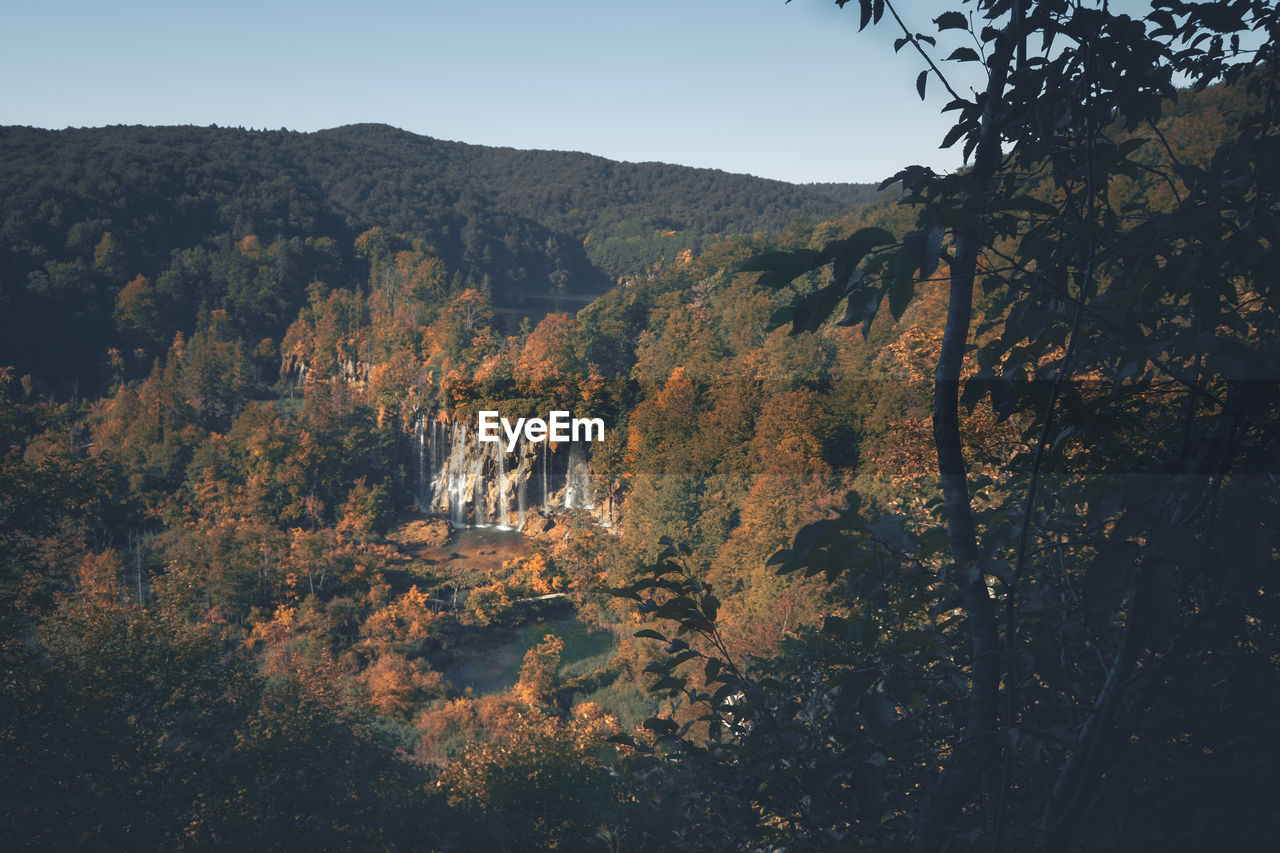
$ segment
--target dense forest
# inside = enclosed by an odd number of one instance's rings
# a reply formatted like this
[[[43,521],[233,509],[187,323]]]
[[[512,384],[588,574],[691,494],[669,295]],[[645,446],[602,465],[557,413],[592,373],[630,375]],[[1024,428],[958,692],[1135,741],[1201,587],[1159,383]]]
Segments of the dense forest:
[[[360,125],[313,133],[189,127],[120,127],[56,131],[0,127],[0,236],[4,325],[0,330],[0,360],[57,387],[97,392],[110,377],[101,371],[103,349],[143,350],[146,365],[180,331],[190,335],[199,309],[228,310],[243,339],[278,338],[305,301],[309,283],[353,288],[365,285],[368,258],[355,239],[374,229],[444,262],[451,272],[487,294],[512,332],[520,317],[578,308],[625,276],[733,234],[775,233],[797,216],[824,218],[842,212],[850,199],[872,200],[879,194],[873,187],[854,185],[799,186],[705,169],[615,162],[582,154],[489,148],[441,141],[377,125]],[[245,239],[262,250],[256,254],[241,251]]]
[[[954,63],[982,62],[988,89],[949,104],[968,165],[952,175],[908,166],[885,186],[788,185],[709,171],[445,143],[374,125],[307,134],[214,128],[0,129],[4,315],[0,369],[0,838],[13,849],[129,848],[707,850],[1184,850],[1264,848],[1276,833],[1279,559],[1280,343],[1274,235],[1280,231],[1280,95],[1274,71],[1280,12],[1265,2],[1157,3],[1143,21],[1088,3],[983,0],[935,20],[934,34],[893,33],[925,63],[916,88],[946,87]],[[604,422],[602,440],[479,442],[480,411],[543,419],[556,409]],[[896,25],[893,4],[864,0],[855,10],[873,38]]]

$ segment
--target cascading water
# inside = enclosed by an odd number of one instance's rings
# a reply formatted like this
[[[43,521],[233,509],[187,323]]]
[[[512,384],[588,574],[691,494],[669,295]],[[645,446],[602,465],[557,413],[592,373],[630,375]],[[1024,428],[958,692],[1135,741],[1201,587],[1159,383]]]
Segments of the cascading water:
[[[472,486],[473,502],[472,515],[474,527],[488,527],[489,514],[484,487],[484,479],[483,475],[485,458],[482,452],[478,452],[472,461],[469,476]]]
[[[453,444],[449,461],[447,490],[450,507],[451,522],[456,529],[465,526],[464,508],[466,479],[465,474],[465,454],[466,424],[459,423],[454,426]]]
[[[414,431],[415,441],[417,445],[417,483],[415,503],[420,511],[429,511],[432,496],[429,492],[430,474],[428,468],[428,459],[427,438],[423,417],[419,417],[415,422]]]
[[[550,493],[548,485],[548,465],[550,453],[549,444],[540,447],[539,450],[542,460],[541,472],[542,490],[542,505],[545,509],[550,507]]]
[[[414,419],[406,484],[421,512],[446,516],[454,528],[496,526],[505,530],[524,530],[532,509],[547,514],[567,510],[595,510],[589,450],[582,442],[570,442],[568,447],[542,442],[529,442],[521,435],[510,452],[503,442],[481,442],[475,429],[464,421],[453,422],[427,415]]]
[[[499,529],[504,530],[510,529],[508,525],[509,508],[505,467],[505,452],[501,442],[494,442],[495,449],[498,498],[498,506],[497,525]]]
[[[592,500],[588,462],[579,443],[575,442],[571,444],[569,452],[564,501],[566,509],[581,508],[592,509]]]
[[[430,493],[427,500],[427,506],[428,510],[436,503],[440,490],[444,465],[442,458],[441,423],[434,419],[430,421],[429,457],[432,473],[430,483]]]
[[[529,462],[526,452],[526,443],[522,436],[518,449],[518,464],[516,473],[518,512],[517,530],[523,530],[527,516],[527,486]]]

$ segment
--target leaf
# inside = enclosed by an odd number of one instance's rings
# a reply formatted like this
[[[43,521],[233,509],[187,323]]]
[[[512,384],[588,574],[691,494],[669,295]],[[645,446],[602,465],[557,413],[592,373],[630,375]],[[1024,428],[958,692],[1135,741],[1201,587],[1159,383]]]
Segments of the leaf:
[[[1022,211],[1050,217],[1057,215],[1058,210],[1054,205],[1027,195],[1020,195],[1012,197],[993,200],[990,204],[988,209],[994,211],[1002,211],[1007,210]]]
[[[929,73],[927,69],[920,72],[916,82],[916,86],[920,99],[924,100],[925,96],[927,79]]]
[[[818,266],[819,252],[809,249],[802,249],[788,252],[780,251],[766,252],[749,260],[737,269],[739,273],[759,272],[763,273],[756,282],[761,286],[773,289],[780,289]]]
[[[1150,140],[1145,137],[1134,137],[1123,142],[1117,146],[1117,154],[1121,157],[1126,157],[1145,144]]]
[[[942,14],[937,18],[933,20],[937,26],[939,31],[943,31],[951,29],[968,29],[968,22],[966,17],[963,13],[956,11],[949,11]]]
[[[721,706],[726,700],[736,696],[741,693],[741,689],[737,683],[731,681],[726,683],[715,691],[711,699],[713,706]]]
[[[660,633],[652,629],[642,629],[642,630],[635,632],[633,636],[637,638],[646,638],[659,640],[663,642],[667,642],[667,638]]]
[[[941,251],[945,230],[942,226],[935,226],[929,230],[923,261],[920,267],[920,274],[922,278],[928,278],[937,269],[941,255]]]
[[[845,239],[832,241],[818,255],[814,262],[815,269],[834,260],[856,266],[868,253],[876,247],[893,243],[895,238],[885,229],[877,227],[861,228]]]
[[[899,320],[914,296],[914,282],[909,279],[905,283],[896,285],[890,289],[888,294],[891,313],[895,321]]]
[[[821,289],[802,298],[795,307],[794,312],[792,335],[816,329],[829,317],[840,298],[837,288],[833,285]]]
[[[962,46],[953,51],[945,60],[949,61],[968,62],[981,61],[979,54],[972,48]]]
[[[941,150],[949,148],[964,135],[967,129],[966,125],[962,124],[955,124],[946,134],[940,146]]]
[[[688,661],[701,656],[699,653],[691,650],[682,651],[673,657],[670,662],[673,668]]]
[[[652,717],[643,721],[642,726],[645,728],[658,734],[670,733],[675,732],[678,728],[677,724],[673,721],[665,718]]]
[[[706,663],[704,669],[704,677],[707,684],[711,684],[718,676],[722,667],[721,661],[715,658],[709,658]]]

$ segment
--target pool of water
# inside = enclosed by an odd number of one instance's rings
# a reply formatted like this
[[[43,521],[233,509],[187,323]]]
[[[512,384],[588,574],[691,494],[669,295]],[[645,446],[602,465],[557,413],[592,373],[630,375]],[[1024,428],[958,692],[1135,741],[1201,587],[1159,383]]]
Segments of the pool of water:
[[[439,547],[421,549],[418,553],[419,558],[441,566],[460,561],[469,569],[476,571],[489,572],[499,569],[505,561],[529,556],[532,552],[531,541],[518,531],[493,527],[481,528],[465,528],[455,530],[449,542]]]
[[[564,640],[560,671],[561,678],[587,674],[605,666],[614,653],[618,641],[611,632],[596,629],[580,621],[576,615],[531,624],[497,633],[491,643],[455,650],[442,674],[460,689],[471,688],[478,696],[499,693],[515,685],[525,653],[543,640],[547,634],[555,634]]]

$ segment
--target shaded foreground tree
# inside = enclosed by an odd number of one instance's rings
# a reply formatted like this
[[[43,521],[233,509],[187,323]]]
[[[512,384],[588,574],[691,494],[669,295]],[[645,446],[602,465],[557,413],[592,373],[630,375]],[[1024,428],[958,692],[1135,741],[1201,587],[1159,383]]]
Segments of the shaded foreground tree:
[[[646,576],[621,592],[654,616],[679,623],[675,634],[640,632],[668,644],[659,687],[703,710],[701,718],[653,719],[655,770],[665,742],[757,816],[737,838],[834,845],[850,839],[921,850],[1253,847],[1272,837],[1277,819],[1266,804],[1280,788],[1275,769],[1262,759],[1280,731],[1259,709],[1278,699],[1275,574],[1280,509],[1274,462],[1280,437],[1280,325],[1276,301],[1278,179],[1276,5],[1255,0],[1191,3],[1157,0],[1140,20],[1098,2],[978,0],[936,18],[937,36],[914,32],[891,1],[859,0],[860,24],[897,27],[895,49],[914,49],[924,62],[916,87],[945,86],[957,117],[942,146],[962,145],[969,167],[948,176],[914,165],[894,176],[918,210],[917,228],[901,240],[869,228],[822,248],[767,253],[743,267],[795,300],[775,318],[799,333],[816,329],[844,305],[842,324],[868,327],[883,303],[898,317],[924,280],[946,285],[947,315],[931,393],[938,482],[933,516],[869,518],[853,499],[843,513],[800,530],[780,569],[838,578],[850,595],[850,611],[795,647],[791,671],[768,676],[733,665],[715,629],[716,601],[670,547]],[[961,430],[964,409],[985,406],[1022,429],[1023,447],[1003,461],[999,477],[974,480]],[[1216,86],[1229,129],[1207,150],[1179,144],[1167,133],[1177,102]],[[947,73],[964,62],[981,65],[986,87],[965,97]]]

